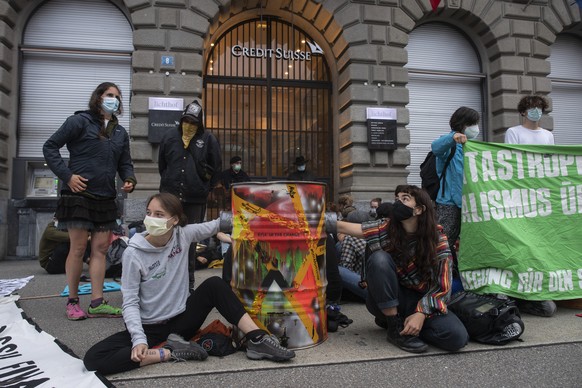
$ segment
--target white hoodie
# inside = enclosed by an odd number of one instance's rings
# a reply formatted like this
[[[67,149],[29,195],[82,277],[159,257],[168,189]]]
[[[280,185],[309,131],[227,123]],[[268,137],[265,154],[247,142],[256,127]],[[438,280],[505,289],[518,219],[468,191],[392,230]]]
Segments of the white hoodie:
[[[138,344],[147,344],[147,340],[143,330],[142,324],[151,324],[170,319],[183,312],[189,295],[188,282],[188,252],[191,242],[205,239],[215,235],[219,232],[219,219],[204,223],[187,225],[183,227],[176,226],[173,231],[173,235],[166,245],[162,247],[154,247],[145,238],[147,232],[134,235],[123,255],[122,289],[123,299],[123,316],[127,329],[131,335],[133,348]]]

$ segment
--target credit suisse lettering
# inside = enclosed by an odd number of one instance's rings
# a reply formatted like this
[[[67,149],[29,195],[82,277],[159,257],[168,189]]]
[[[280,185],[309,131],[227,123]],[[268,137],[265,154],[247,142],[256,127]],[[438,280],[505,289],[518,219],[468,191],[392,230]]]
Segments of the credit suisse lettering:
[[[231,48],[231,52],[233,56],[238,57],[245,56],[243,57],[258,58],[269,58],[273,57],[277,59],[295,60],[304,61],[311,61],[311,53],[302,51],[283,50],[282,48],[272,49],[252,48],[236,45]]]

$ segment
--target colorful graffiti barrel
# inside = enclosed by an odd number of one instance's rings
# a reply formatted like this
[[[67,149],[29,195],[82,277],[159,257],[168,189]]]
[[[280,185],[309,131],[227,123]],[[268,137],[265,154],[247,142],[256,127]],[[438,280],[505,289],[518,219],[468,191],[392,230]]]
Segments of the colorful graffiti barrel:
[[[260,327],[276,335],[287,347],[297,349],[316,345],[327,339],[327,333],[325,289],[327,285],[325,270],[325,236],[324,223],[325,201],[325,184],[310,182],[270,182],[234,184],[232,190],[233,228],[233,268],[231,285],[250,315]]]

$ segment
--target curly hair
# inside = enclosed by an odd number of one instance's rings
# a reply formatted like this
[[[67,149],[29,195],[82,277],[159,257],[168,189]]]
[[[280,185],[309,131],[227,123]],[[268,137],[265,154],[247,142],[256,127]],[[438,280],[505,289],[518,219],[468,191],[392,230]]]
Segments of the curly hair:
[[[423,207],[423,212],[417,218],[417,229],[415,234],[412,238],[408,235],[401,222],[390,222],[389,229],[390,240],[388,250],[399,264],[404,264],[409,260],[411,256],[415,256],[415,263],[423,279],[428,280],[435,262],[436,254],[436,249],[439,239],[435,214],[431,198],[425,190],[413,185],[401,186],[399,192],[409,194],[415,199],[417,207]],[[416,246],[414,252],[410,252],[409,243],[416,239]]]
[[[537,95],[531,95],[523,97],[519,102],[517,109],[520,114],[525,114],[528,109],[535,108],[541,108],[544,114],[547,110],[549,106],[547,100],[543,96]]]

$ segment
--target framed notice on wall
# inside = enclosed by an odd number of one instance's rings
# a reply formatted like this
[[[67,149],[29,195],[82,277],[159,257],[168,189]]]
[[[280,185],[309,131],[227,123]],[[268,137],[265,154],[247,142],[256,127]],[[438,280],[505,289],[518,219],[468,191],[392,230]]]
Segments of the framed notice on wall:
[[[181,116],[183,111],[184,101],[182,98],[170,98],[150,97],[148,101],[149,109],[148,141],[151,143],[160,143],[165,132],[169,130],[175,130],[178,128]]]
[[[397,148],[397,112],[396,108],[367,107],[366,109],[368,149],[373,150],[393,150]]]

